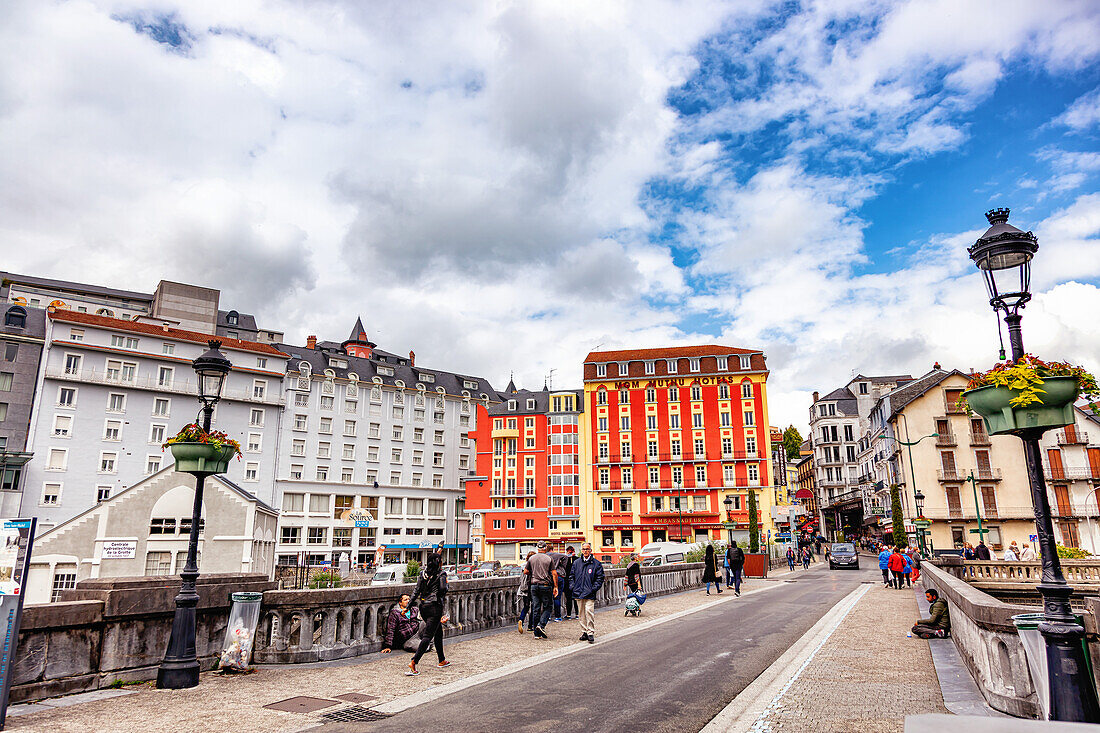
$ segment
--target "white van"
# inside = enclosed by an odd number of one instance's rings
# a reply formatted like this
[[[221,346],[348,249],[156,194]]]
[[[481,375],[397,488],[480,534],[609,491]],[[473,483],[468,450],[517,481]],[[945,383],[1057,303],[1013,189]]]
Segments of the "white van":
[[[653,542],[644,546],[639,553],[639,558],[641,566],[658,566],[685,562],[685,554],[692,546],[686,543],[664,542]]]
[[[379,566],[369,584],[373,586],[395,585],[404,583],[404,575],[407,567],[406,564],[392,564]]]

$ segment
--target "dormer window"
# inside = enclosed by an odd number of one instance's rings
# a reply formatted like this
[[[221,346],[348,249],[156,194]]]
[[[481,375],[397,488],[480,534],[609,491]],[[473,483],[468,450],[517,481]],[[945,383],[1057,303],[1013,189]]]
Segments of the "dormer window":
[[[463,388],[470,390],[475,390],[479,388],[478,382],[467,380],[463,380]]]
[[[868,394],[868,383],[864,382],[860,382],[858,386],[859,386],[859,393],[863,395]]]
[[[747,370],[751,369],[751,355],[742,355],[739,357],[740,363],[740,370]]]
[[[230,311],[227,315],[226,320],[228,325],[235,326],[239,324],[239,315],[237,311]]]
[[[513,411],[517,409],[517,401],[513,399],[512,400],[508,400],[507,405],[507,410]]]
[[[391,367],[383,366],[377,366],[377,374],[385,376],[394,376],[394,371]]]
[[[530,410],[534,410],[536,407],[536,400],[534,399],[528,399],[526,405],[527,403],[527,409]]]
[[[718,356],[717,359],[717,369],[723,371],[728,370],[728,357],[724,356]]]
[[[336,368],[343,369],[347,369],[347,362],[342,359],[334,359],[329,360],[330,366]]]
[[[422,382],[434,383],[435,379],[434,375],[425,373],[418,373],[418,379]]]
[[[700,358],[691,358],[689,361],[689,367],[691,372],[698,372],[700,369]]]
[[[655,362],[651,360],[645,362],[645,375],[651,375],[655,374]]]
[[[607,364],[601,363],[596,365],[596,369],[597,377],[607,377]]]
[[[678,369],[678,364],[677,360],[673,359],[666,360],[667,369],[668,373],[672,374],[677,373]]]
[[[21,328],[26,328],[26,317],[27,313],[26,309],[18,305],[16,305],[9,308],[5,315],[5,320],[4,324],[6,327]]]
[[[617,370],[618,376],[623,377],[628,375],[628,362],[619,362],[617,366]]]

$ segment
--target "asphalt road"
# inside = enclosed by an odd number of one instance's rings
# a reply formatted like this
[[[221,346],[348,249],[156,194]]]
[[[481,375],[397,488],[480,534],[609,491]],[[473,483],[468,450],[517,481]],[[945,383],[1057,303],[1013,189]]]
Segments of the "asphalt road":
[[[582,649],[576,653],[520,671],[508,679],[488,682],[419,706],[379,722],[332,724],[317,729],[326,733],[441,730],[491,732],[553,730],[557,733],[601,731],[698,731],[829,610],[863,581],[882,579],[866,556],[859,571],[831,571],[821,565],[789,576],[777,588],[749,595],[647,630]]]

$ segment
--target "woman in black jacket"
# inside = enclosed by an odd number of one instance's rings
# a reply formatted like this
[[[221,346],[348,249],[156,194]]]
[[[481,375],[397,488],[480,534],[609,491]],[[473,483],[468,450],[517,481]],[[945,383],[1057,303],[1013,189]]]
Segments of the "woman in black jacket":
[[[721,594],[722,590],[717,556],[713,544],[708,544],[705,551],[703,581],[706,585],[706,593],[710,595],[710,584],[714,583],[718,593]]]
[[[443,647],[443,624],[447,623],[448,618],[443,611],[447,588],[446,576],[441,567],[441,557],[433,552],[427,558],[424,571],[420,575],[410,603],[419,603],[419,615],[427,623],[418,649],[408,666],[407,676],[419,675],[417,665],[431,643],[434,642],[440,668],[447,667],[450,663],[445,659]]]

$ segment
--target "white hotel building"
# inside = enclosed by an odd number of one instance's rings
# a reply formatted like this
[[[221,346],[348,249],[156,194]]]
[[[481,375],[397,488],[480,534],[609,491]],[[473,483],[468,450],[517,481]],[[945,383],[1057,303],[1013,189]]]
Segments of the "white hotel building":
[[[374,560],[377,549],[385,545],[384,560],[391,563],[424,558],[429,548],[442,544],[449,559],[471,556],[469,521],[465,506],[464,478],[475,469],[475,447],[469,434],[475,427],[476,405],[501,401],[485,379],[417,366],[412,351],[407,358],[377,350],[359,320],[344,343],[320,342],[310,336],[306,347],[279,346],[290,355],[284,387],[286,413],[278,447],[277,480],[280,514],[276,559],[281,565],[338,563],[344,553],[354,566]],[[370,526],[355,526],[344,515],[355,508],[370,515]]]

